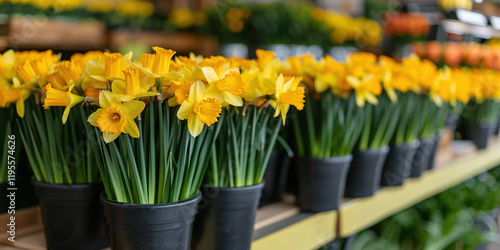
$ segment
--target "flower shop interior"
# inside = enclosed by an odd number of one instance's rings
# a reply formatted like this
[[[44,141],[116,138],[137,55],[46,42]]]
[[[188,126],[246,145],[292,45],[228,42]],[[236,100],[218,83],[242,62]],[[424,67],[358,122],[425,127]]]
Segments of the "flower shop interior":
[[[0,0],[0,249],[57,250],[190,250],[381,250],[500,249],[500,33],[500,0],[67,0]]]

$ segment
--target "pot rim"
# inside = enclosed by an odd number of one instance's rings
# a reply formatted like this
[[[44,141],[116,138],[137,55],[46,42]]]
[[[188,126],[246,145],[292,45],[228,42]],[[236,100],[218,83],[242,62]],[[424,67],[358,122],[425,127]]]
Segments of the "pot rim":
[[[362,152],[379,153],[384,153],[389,152],[390,148],[389,145],[384,145],[386,146],[383,146],[379,148],[368,148],[364,150],[359,150],[359,148],[354,149],[358,151],[358,152]]]
[[[193,196],[186,199],[174,202],[169,203],[155,204],[143,204],[135,203],[121,202],[109,199],[105,197],[106,193],[103,190],[99,196],[101,203],[105,203],[108,205],[118,208],[132,208],[136,209],[156,207],[158,208],[167,207],[171,208],[176,207],[187,205],[193,203],[198,203],[201,199],[201,193],[199,190],[196,195]]]
[[[298,155],[294,156],[295,159],[295,157],[304,159],[309,160],[316,160],[334,162],[344,162],[352,160],[353,157],[352,154],[348,154],[348,155],[337,156],[333,156],[324,158],[320,158],[307,156]]]
[[[32,182],[35,187],[35,188],[40,187],[44,187],[54,189],[68,190],[69,189],[81,189],[91,187],[98,187],[104,184],[100,180],[100,182],[87,183],[69,184],[62,184],[54,183],[42,182],[38,181],[33,175],[32,180]]]
[[[262,189],[264,186],[264,180],[263,182],[249,186],[235,187],[228,187],[224,186],[222,187],[214,186],[207,184],[202,184],[202,187],[217,189],[228,191],[248,191],[256,189]]]

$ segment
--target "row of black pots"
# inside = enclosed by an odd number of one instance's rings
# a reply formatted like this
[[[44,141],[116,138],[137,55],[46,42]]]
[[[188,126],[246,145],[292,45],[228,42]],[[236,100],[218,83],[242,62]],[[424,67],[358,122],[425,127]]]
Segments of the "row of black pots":
[[[411,144],[393,145],[375,150],[367,150],[363,151],[355,150],[352,155],[322,159],[312,158],[299,156],[294,160],[298,182],[297,199],[302,211],[311,212],[318,212],[338,209],[343,197],[355,198],[372,196],[382,186],[402,186],[408,177],[420,177],[423,172],[433,168],[437,149],[439,144],[440,134],[432,138],[424,140],[417,140]]]
[[[106,198],[101,184],[89,184],[65,185],[42,183],[34,181],[36,193],[39,198],[41,215],[48,249],[83,249],[87,250],[100,249],[111,246],[111,249],[127,250],[142,249],[158,250],[163,249],[182,250],[193,249],[215,250],[236,249],[250,249],[254,222],[258,204],[264,184],[238,188],[221,188],[204,185],[196,196],[180,202],[155,205],[147,205],[115,202]]]

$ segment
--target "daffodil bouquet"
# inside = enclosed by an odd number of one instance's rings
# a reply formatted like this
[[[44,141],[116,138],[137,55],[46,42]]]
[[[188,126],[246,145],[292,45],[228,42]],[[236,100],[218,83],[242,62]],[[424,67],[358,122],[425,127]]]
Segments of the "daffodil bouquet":
[[[475,69],[471,70],[462,70],[463,75],[469,75],[469,79],[473,79],[476,83],[470,87],[470,94],[471,100],[464,109],[462,115],[463,118],[470,122],[485,123],[492,123],[500,117],[500,81],[498,80],[500,75],[498,71],[487,69]]]
[[[90,107],[81,107],[70,116],[69,112],[70,108],[84,101],[85,97],[78,96],[74,93],[88,93],[91,97],[91,80],[83,73],[87,61],[102,54],[98,52],[91,52],[84,55],[75,53],[71,61],[59,61],[59,56],[54,54],[50,50],[42,52],[31,51],[19,52],[8,51],[3,54],[1,62],[4,70],[2,77],[5,85],[0,89],[0,99],[2,99],[2,107],[15,105],[17,112],[21,119],[16,119],[20,133],[20,138],[26,151],[28,159],[37,181],[59,184],[69,184],[98,182],[100,178],[95,164],[99,157],[93,154],[87,141],[83,122],[78,114]],[[65,108],[59,107],[49,108],[53,106],[64,106]]]
[[[224,90],[222,121],[222,128],[217,141],[217,147],[212,149],[212,156],[206,178],[208,184],[220,187],[238,187],[249,186],[261,183],[274,146],[278,138],[280,129],[285,123],[288,111],[292,105],[298,110],[302,110],[304,106],[304,87],[299,85],[301,80],[292,76],[283,76],[280,72],[283,66],[280,60],[276,58],[274,52],[261,50],[256,50],[257,60],[244,60],[233,59],[226,61],[222,60],[217,63],[223,67],[209,68],[202,68],[209,84],[216,84],[220,91]],[[241,76],[234,73],[241,71]]]
[[[339,63],[328,55],[318,61],[311,55],[303,55],[305,56],[287,58],[285,68],[285,74],[296,74],[302,77],[307,88],[305,112],[298,113],[293,121],[294,139],[294,147],[299,155],[317,158],[326,158],[336,156],[350,155],[357,142],[362,130],[366,115],[365,102],[371,102],[376,103],[376,93],[381,91],[380,82],[372,81],[368,78],[363,79],[353,75],[354,65]]]

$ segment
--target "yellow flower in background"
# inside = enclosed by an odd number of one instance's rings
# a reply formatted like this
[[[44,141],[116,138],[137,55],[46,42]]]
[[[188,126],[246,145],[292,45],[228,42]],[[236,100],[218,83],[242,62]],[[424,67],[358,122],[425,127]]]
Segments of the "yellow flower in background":
[[[282,74],[281,73],[276,82],[276,87],[275,100],[269,100],[270,105],[275,109],[274,118],[281,114],[283,123],[285,126],[286,116],[291,105],[295,106],[298,110],[302,110],[304,106],[305,100],[305,91],[303,86],[298,86],[300,82],[300,79],[290,78],[286,83]]]
[[[0,74],[6,79],[11,79],[15,75],[12,71],[13,67],[15,64],[15,55],[14,51],[11,49],[2,54],[0,58]],[[1,88],[5,86],[0,85],[0,89]]]
[[[129,0],[118,3],[116,8],[117,12],[124,16],[128,17],[139,16],[143,18],[151,17],[154,13],[154,5],[150,1],[130,0]]]
[[[191,86],[189,94],[188,99],[183,102],[178,111],[177,115],[180,120],[188,120],[188,127],[190,134],[194,137],[198,136],[202,132],[204,125],[210,126],[217,121],[220,116],[222,105],[221,101],[215,98],[207,97],[207,93],[205,85],[200,81],[195,81]]]
[[[190,27],[194,24],[196,19],[195,18],[194,12],[189,9],[185,8],[178,8],[171,11],[168,16],[169,17],[169,21],[173,24],[178,28],[185,29]]]
[[[32,66],[29,60],[28,60],[23,63],[24,64],[19,65],[13,69],[20,77],[23,82],[24,83],[28,84],[29,83],[33,83],[33,81],[36,81],[38,76],[37,75]]]
[[[66,107],[63,114],[62,120],[63,124],[65,124],[69,115],[70,109],[76,105],[83,102],[86,98],[72,93],[74,85],[70,85],[67,91],[63,91],[52,88],[50,84],[47,84],[45,88],[46,94],[44,101],[44,108],[47,109],[53,106],[59,106]]]
[[[62,61],[58,63],[57,63],[54,68],[55,70],[59,71],[62,78],[64,80],[64,84],[67,85],[71,83],[69,82],[75,82],[73,83],[79,84],[83,75],[83,71],[81,71],[81,69],[77,67],[73,61]]]
[[[115,140],[121,133],[125,133],[137,139],[140,135],[138,127],[134,119],[145,109],[145,103],[141,101],[137,101],[133,100],[125,102],[121,102],[118,98],[116,98],[112,92],[106,91],[101,91],[99,97],[99,102],[100,108],[89,116],[88,122],[94,126],[99,128],[103,133],[104,142],[109,143]]]

